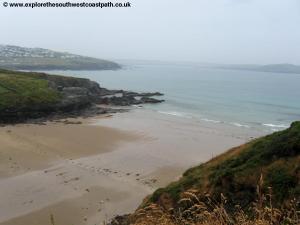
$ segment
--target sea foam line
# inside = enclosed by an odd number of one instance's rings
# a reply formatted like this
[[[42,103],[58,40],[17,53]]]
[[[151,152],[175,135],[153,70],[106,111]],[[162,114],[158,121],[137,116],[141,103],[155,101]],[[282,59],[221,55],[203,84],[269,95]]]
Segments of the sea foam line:
[[[159,113],[169,115],[181,117],[190,118],[190,116],[189,116],[185,113],[183,113],[175,111],[158,111]]]
[[[221,123],[221,121],[209,119],[203,118],[200,120],[207,122],[217,123]]]
[[[196,118],[193,115],[186,113],[175,111],[156,111],[159,113],[174,116],[184,118],[190,118],[188,119]],[[251,128],[252,127],[248,125],[235,122],[224,122],[217,120],[210,119],[204,118],[200,118],[201,121],[213,123],[222,123],[229,124],[233,125],[237,127]],[[284,124],[280,124],[264,123],[259,124],[261,125],[272,128],[271,130],[273,131],[277,131],[281,129],[288,128],[289,126]]]
[[[249,125],[239,124],[241,123],[232,122],[231,124],[235,126],[240,127],[250,128],[250,126]]]
[[[277,125],[275,124],[263,124],[264,126],[276,128],[288,128],[289,126],[282,124]]]

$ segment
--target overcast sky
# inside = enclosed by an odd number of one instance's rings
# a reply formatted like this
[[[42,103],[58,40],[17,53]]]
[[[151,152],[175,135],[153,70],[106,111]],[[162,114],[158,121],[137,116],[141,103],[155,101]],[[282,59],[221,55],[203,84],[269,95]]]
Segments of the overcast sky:
[[[188,61],[222,63],[291,63],[300,64],[300,0],[131,0],[132,8],[78,9],[28,9],[4,8],[1,3],[0,10],[1,26],[0,43],[18,45],[26,47],[40,47],[109,59],[141,59],[179,61]],[[19,0],[25,2],[30,2],[30,0]],[[18,0],[6,0],[10,2]]]

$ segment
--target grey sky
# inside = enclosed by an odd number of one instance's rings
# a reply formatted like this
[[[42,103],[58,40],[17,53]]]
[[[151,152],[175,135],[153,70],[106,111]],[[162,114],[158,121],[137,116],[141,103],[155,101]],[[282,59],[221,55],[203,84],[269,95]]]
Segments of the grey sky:
[[[210,62],[221,63],[291,63],[300,64],[300,0],[131,0],[133,8],[93,9],[21,9],[0,7],[1,28],[0,43],[18,45],[28,47],[40,47],[111,59],[142,59]]]

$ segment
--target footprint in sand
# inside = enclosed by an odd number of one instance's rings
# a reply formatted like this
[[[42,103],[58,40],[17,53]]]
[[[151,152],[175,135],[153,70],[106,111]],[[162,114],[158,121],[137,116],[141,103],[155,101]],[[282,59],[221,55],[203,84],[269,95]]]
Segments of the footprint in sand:
[[[68,180],[63,181],[64,184],[67,184],[73,181],[77,181],[81,179],[78,177],[74,177],[76,178],[72,178]]]
[[[62,172],[55,175],[58,176],[62,176],[68,173],[66,172]]]
[[[23,205],[28,204],[34,203],[33,202],[33,200],[29,200],[31,201],[26,201],[22,203]]]
[[[72,164],[77,167],[83,170],[84,170],[88,171],[94,174],[104,175],[108,176],[110,174],[118,174],[118,178],[119,177],[123,176],[119,174],[122,172],[118,171],[114,171],[108,168],[104,168],[98,167],[87,165],[86,164],[81,162],[77,162],[71,161]],[[127,176],[131,175],[133,173],[127,173]],[[141,174],[139,174],[135,176],[139,176]]]

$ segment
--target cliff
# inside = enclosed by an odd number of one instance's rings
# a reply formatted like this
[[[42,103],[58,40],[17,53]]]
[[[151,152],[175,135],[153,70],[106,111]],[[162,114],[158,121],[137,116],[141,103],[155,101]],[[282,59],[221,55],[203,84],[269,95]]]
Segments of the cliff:
[[[138,210],[133,214],[115,218],[112,224],[121,224],[125,225],[132,224],[177,224],[193,224],[197,225],[220,224],[299,224],[300,220],[299,214],[300,206],[300,122],[293,122],[290,128],[252,141],[244,145],[234,148],[223,154],[205,163],[190,169],[183,174],[182,178],[161,189],[156,190],[154,194],[146,198]]]
[[[49,116],[59,116],[63,117],[83,115],[92,115],[110,112],[124,111],[121,109],[112,109],[108,107],[99,107],[96,105],[101,104],[119,106],[129,106],[133,104],[158,103],[164,101],[150,97],[162,94],[158,93],[139,93],[120,90],[110,90],[100,87],[99,84],[88,79],[51,75],[44,73],[21,72],[8,70],[0,70],[0,123],[12,123],[23,122],[29,119],[45,118]]]

